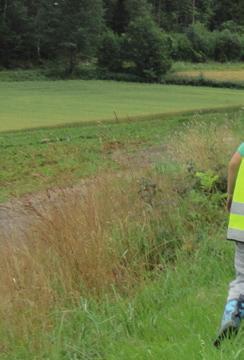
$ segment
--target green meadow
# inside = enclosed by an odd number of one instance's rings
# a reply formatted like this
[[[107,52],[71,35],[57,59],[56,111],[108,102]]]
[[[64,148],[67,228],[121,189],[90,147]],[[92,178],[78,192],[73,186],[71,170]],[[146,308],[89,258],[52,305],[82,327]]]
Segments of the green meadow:
[[[46,81],[0,82],[0,131],[51,126],[84,122],[106,120],[129,119],[135,117],[150,116],[191,111],[202,109],[211,109],[225,107],[241,106],[244,102],[244,91],[223,89],[199,88],[162,85],[130,83],[107,81],[80,81]]]

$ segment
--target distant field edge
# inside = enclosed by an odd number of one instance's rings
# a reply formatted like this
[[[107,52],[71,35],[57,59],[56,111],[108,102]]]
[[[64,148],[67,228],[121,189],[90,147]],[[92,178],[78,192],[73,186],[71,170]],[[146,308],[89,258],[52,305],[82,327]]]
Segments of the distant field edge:
[[[244,80],[243,75],[242,73],[242,78],[238,80],[236,79],[221,79],[208,77],[207,75],[197,72],[196,71],[194,76],[193,72],[189,75],[185,72],[179,72],[174,74],[170,74],[165,80],[165,84],[170,85],[187,86],[204,87],[217,88],[221,88],[239,90],[243,90],[244,88]]]
[[[149,114],[133,116],[119,117],[115,114],[113,120],[112,118],[108,119],[102,119],[87,121],[79,121],[67,123],[62,123],[48,126],[30,127],[18,129],[8,129],[0,131],[0,134],[13,133],[17,133],[25,131],[30,131],[50,129],[60,128],[83,127],[92,126],[101,124],[112,124],[125,123],[146,121],[153,120],[157,120],[169,119],[176,116],[185,115],[183,116],[190,115],[199,114],[218,113],[227,111],[229,112],[233,111],[244,110],[244,103],[239,105],[231,106],[222,106],[210,108],[202,108],[187,110],[161,113]]]

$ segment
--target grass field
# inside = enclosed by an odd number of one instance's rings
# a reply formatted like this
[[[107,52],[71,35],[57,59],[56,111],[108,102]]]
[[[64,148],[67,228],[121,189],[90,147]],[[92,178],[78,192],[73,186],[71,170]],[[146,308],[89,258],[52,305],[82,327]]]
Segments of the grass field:
[[[223,89],[199,88],[149,84],[122,83],[109,81],[58,81],[54,82],[48,81],[26,81],[24,82],[0,82],[0,131],[39,127],[56,125],[66,123],[93,121],[99,121],[104,119],[113,120],[138,116],[154,116],[158,114],[176,113],[184,111],[190,111],[202,109],[211,109],[223,107],[244,105],[244,91]]]

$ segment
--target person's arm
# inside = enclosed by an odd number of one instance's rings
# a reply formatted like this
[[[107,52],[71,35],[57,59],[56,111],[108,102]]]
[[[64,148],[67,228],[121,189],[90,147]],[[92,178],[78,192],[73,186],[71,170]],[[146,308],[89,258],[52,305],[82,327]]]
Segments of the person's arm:
[[[241,162],[242,158],[241,154],[239,152],[235,152],[231,159],[229,163],[228,170],[228,176],[227,191],[228,195],[227,198],[227,202],[226,207],[228,211],[230,211],[232,200],[235,184],[236,179]]]

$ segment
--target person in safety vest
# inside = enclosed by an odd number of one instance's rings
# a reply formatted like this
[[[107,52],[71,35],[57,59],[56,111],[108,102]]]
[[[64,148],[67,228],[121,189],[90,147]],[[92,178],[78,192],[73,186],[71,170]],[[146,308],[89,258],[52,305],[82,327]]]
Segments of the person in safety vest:
[[[227,190],[228,194],[226,207],[230,214],[227,235],[227,239],[235,241],[235,264],[236,276],[235,280],[230,283],[228,297],[217,338],[213,344],[218,347],[222,340],[238,332],[241,320],[244,318],[244,143],[242,143],[232,157],[229,163],[228,170],[228,181]]]

